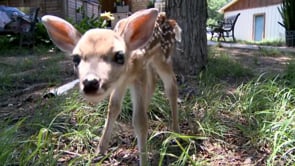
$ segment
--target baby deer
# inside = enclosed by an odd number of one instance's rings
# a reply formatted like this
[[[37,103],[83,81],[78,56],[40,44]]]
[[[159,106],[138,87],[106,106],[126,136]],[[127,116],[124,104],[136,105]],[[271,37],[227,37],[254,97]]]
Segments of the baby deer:
[[[80,90],[90,102],[98,102],[106,96],[110,96],[107,117],[97,152],[102,154],[106,151],[111,135],[114,124],[121,110],[122,101],[127,88],[130,88],[133,105],[133,123],[140,153],[140,165],[148,165],[147,145],[148,129],[148,123],[147,110],[153,93],[155,89],[156,77],[158,73],[164,84],[165,91],[168,97],[172,112],[172,129],[177,132],[179,131],[177,105],[177,99],[178,93],[175,76],[172,68],[171,55],[175,47],[175,40],[180,39],[181,30],[175,21],[166,19],[164,14],[159,14],[157,9],[147,9],[134,13],[129,17],[118,22],[114,30],[104,29],[90,29],[82,36],[71,24],[60,18],[48,15],[42,17],[42,21],[46,28],[51,39],[58,48],[72,55],[74,64],[78,70]]]

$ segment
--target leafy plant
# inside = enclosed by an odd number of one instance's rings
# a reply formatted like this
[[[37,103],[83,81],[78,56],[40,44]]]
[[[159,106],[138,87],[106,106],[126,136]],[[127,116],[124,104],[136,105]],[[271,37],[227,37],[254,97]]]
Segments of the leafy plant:
[[[106,23],[104,22],[105,21],[96,16],[92,15],[91,17],[85,16],[81,21],[77,23],[72,20],[73,19],[69,19],[66,21],[69,21],[77,30],[83,34],[84,33],[88,30],[90,29],[97,28],[104,28],[106,27]]]
[[[46,29],[44,25],[43,24],[39,22],[39,23],[36,24],[35,37],[35,38],[37,42],[36,41],[37,45],[39,43],[46,44],[50,44],[52,43],[49,37]]]
[[[154,8],[155,7],[154,2],[155,1],[149,1],[147,7],[148,8]]]
[[[279,11],[282,17],[283,21],[284,22],[279,24],[281,25],[287,30],[295,30],[295,1],[293,0],[283,0],[282,6],[278,8]]]
[[[208,10],[207,8],[208,14],[207,25],[214,25],[218,24],[218,20],[221,20],[223,18],[223,14],[220,14],[218,11],[222,6],[229,2],[229,0],[207,0],[208,4]]]
[[[88,30],[90,29],[97,28],[106,28],[107,24],[107,19],[106,21],[105,17],[97,16],[93,15],[89,17],[86,13],[85,8],[82,4],[82,6],[76,9],[76,13],[81,13],[83,19],[81,21],[77,22],[69,18],[68,21],[79,31],[83,34],[84,33]],[[112,17],[110,13],[105,13],[105,14],[107,18],[111,18]]]

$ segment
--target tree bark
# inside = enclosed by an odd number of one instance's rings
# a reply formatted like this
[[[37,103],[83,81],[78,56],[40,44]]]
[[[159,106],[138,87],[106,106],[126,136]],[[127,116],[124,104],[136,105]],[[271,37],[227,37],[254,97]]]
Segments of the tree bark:
[[[176,54],[173,59],[174,67],[176,73],[180,73],[186,75],[196,74],[200,72],[206,66],[208,58],[207,53],[207,42],[206,31],[207,9],[207,0],[166,0],[166,8],[165,8],[168,18],[176,19],[176,20],[182,29],[182,41],[177,47]]]

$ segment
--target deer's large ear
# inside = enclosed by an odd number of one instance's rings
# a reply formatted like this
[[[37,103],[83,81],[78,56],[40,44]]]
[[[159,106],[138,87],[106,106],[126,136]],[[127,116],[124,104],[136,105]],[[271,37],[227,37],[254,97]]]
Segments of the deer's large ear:
[[[46,15],[42,17],[42,23],[44,24],[51,39],[56,46],[63,51],[68,53],[72,53],[72,52],[80,38],[81,38],[81,35],[71,24],[64,20],[58,17],[49,15]]]
[[[116,24],[114,28],[114,31],[118,33],[122,36],[124,35],[124,33],[126,26],[128,22],[128,18],[124,18],[124,19],[119,20]]]
[[[126,27],[124,29],[124,39],[129,50],[134,50],[143,46],[150,38],[152,36],[155,24],[158,14],[158,10],[156,9],[145,9],[147,10],[142,10],[135,13],[128,18],[127,21]]]

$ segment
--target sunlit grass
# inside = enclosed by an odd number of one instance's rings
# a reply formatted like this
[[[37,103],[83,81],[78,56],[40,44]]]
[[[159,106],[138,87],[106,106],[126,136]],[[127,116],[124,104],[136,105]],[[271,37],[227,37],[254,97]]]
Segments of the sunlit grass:
[[[254,41],[247,41],[243,40],[245,41],[238,41],[239,43],[248,44],[258,45],[267,46],[283,46],[285,43],[284,44],[283,40],[270,40]]]
[[[248,146],[252,146],[257,148],[262,147],[268,147],[271,152],[267,159],[266,164],[269,165],[280,165],[283,163],[289,165],[295,161],[294,150],[295,142],[295,113],[295,108],[294,104],[295,98],[295,94],[293,88],[288,86],[290,81],[289,79],[285,80],[280,77],[281,76],[264,78],[262,74],[260,77],[251,80],[242,84],[233,92],[228,95],[226,95],[219,90],[215,93],[222,85],[218,84],[214,85],[210,84],[199,88],[204,89],[204,95],[197,99],[198,106],[196,111],[205,110],[204,115],[196,124],[198,124],[200,129],[205,135],[205,136],[217,139],[225,137],[225,135],[234,130],[241,132],[242,136],[248,140]],[[291,71],[290,66],[284,74],[285,78],[290,78]],[[214,73],[208,73],[211,77],[215,78]],[[238,119],[242,119],[243,121],[238,121]]]
[[[199,149],[198,143],[203,140],[208,139],[205,137],[189,135],[185,135],[177,133],[164,131],[157,131],[150,136],[149,142],[155,142],[160,143],[159,155],[160,155],[158,163],[158,165],[165,165],[169,164],[176,165],[187,165],[189,164],[194,165],[198,165],[201,163],[205,163],[205,161],[200,161],[196,159],[196,154],[198,153]]]

